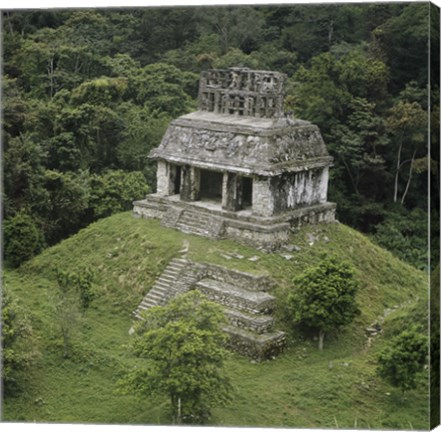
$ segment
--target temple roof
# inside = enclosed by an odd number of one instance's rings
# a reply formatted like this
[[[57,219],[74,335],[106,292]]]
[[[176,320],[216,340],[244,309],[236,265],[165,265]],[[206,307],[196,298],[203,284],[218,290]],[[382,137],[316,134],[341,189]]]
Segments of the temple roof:
[[[247,116],[236,116],[198,111],[180,117],[170,123],[159,147],[151,151],[150,158],[161,159],[174,163],[192,165],[203,168],[262,175],[277,175],[289,171],[297,171],[330,165],[332,160],[327,151],[318,127],[307,121],[284,118],[259,118]]]
[[[161,159],[174,163],[192,165],[202,168],[268,176],[278,175],[290,171],[301,171],[330,165],[332,160],[327,151],[318,127],[309,122],[288,117],[283,112],[284,88],[286,76],[276,72],[251,70],[247,68],[232,68],[224,70],[211,70],[202,72],[199,87],[199,111],[182,116],[170,123],[159,147],[151,151],[150,158]]]

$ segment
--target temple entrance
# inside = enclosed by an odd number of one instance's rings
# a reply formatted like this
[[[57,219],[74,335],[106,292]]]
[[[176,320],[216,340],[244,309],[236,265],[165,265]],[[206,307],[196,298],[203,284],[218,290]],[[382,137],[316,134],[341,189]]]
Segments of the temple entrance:
[[[181,166],[178,165],[174,167],[172,180],[173,182],[173,194],[178,194],[180,193],[181,183]]]
[[[242,180],[242,208],[252,207],[252,178],[250,177],[243,177]]]
[[[207,170],[200,170],[200,200],[206,199],[222,202],[222,192],[223,174],[220,172],[211,171]]]

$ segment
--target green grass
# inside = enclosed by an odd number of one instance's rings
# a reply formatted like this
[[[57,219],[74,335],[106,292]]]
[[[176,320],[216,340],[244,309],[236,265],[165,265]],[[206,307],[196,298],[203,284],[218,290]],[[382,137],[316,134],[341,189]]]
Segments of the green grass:
[[[136,365],[139,360],[132,357],[126,347],[131,320],[130,314],[171,259],[178,255],[185,239],[190,243],[189,258],[201,262],[209,262],[244,271],[268,275],[278,283],[275,292],[279,307],[277,317],[279,326],[284,329],[283,316],[285,300],[293,277],[319,260],[323,254],[335,254],[353,264],[361,286],[357,298],[362,312],[355,322],[335,335],[326,338],[324,352],[317,351],[316,341],[305,340],[287,328],[290,339],[288,349],[274,360],[257,363],[235,354],[230,355],[226,367],[235,384],[233,402],[225,407],[215,407],[211,424],[230,426],[245,426],[420,429],[428,429],[428,397],[427,374],[421,377],[418,388],[402,396],[400,392],[381,381],[375,374],[375,356],[387,339],[414,320],[424,323],[426,318],[427,278],[423,273],[398,260],[357,232],[341,224],[332,224],[304,228],[292,236],[292,243],[300,247],[300,251],[291,253],[293,259],[287,260],[278,253],[266,254],[230,241],[215,241],[185,234],[161,227],[158,221],[133,219],[129,213],[122,213],[94,223],[76,235],[45,251],[16,271],[6,270],[4,276],[5,284],[27,310],[32,320],[35,342],[40,354],[34,366],[26,378],[25,390],[20,396],[6,399],[3,406],[3,420],[14,421],[168,424],[167,400],[142,398],[119,394],[117,382],[126,369]],[[69,359],[62,359],[61,339],[54,324],[51,301],[56,285],[53,268],[79,272],[88,266],[95,272],[94,289],[96,296],[83,318],[79,329],[74,335],[74,351]],[[396,306],[397,310],[386,317],[384,334],[377,337],[370,347],[366,346],[365,328],[383,314],[385,309]],[[232,253],[243,255],[243,259],[224,257]],[[316,238],[313,245],[309,244],[310,233]],[[258,262],[248,261],[251,256],[259,256]]]

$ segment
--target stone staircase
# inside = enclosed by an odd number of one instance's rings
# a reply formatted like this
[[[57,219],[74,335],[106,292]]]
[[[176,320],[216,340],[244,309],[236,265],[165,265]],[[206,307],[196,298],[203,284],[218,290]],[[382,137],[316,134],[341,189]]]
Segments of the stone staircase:
[[[142,319],[141,312],[151,307],[165,304],[172,298],[192,289],[197,289],[206,295],[208,299],[222,306],[229,323],[223,329],[229,336],[229,347],[233,350],[257,360],[267,359],[275,356],[283,350],[285,342],[285,333],[274,329],[274,320],[271,314],[276,305],[275,298],[267,292],[273,287],[273,283],[267,278],[233,270],[210,264],[196,263],[185,259],[174,258],[167,267],[144,298],[134,313],[135,318]]]
[[[270,358],[276,355],[282,351],[285,343],[285,336],[284,332],[274,330],[274,320],[271,314],[275,307],[275,298],[266,292],[267,286],[260,287],[257,283],[251,289],[244,287],[243,283],[236,284],[210,278],[205,278],[196,283],[195,287],[206,295],[208,299],[223,306],[229,324],[223,328],[230,337],[229,345],[231,349],[258,360]]]
[[[180,275],[183,273],[188,263],[186,259],[173,258],[169,264],[150,290],[145,296],[140,304],[133,314],[138,320],[142,311],[154,306],[158,306],[166,304],[169,299],[179,294],[182,289],[182,283]]]
[[[179,217],[175,225],[176,228],[183,232],[212,238],[220,238],[222,234],[224,222],[221,218],[200,211],[196,211],[192,209],[186,209],[180,213]]]

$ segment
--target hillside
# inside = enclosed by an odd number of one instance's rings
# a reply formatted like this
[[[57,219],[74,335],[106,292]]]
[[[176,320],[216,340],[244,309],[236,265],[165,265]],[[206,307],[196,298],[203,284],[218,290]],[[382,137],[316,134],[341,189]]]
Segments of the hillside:
[[[167,422],[167,400],[144,400],[118,393],[116,382],[125,370],[138,362],[127,352],[128,331],[131,326],[131,313],[171,259],[179,254],[185,239],[189,244],[189,258],[195,261],[213,263],[245,271],[266,274],[279,283],[275,293],[279,303],[278,326],[283,328],[282,316],[284,300],[293,277],[319,260],[323,254],[335,254],[354,265],[361,286],[357,298],[362,312],[355,322],[335,336],[326,340],[323,353],[317,350],[315,341],[301,339],[288,328],[290,343],[286,351],[274,360],[258,363],[232,353],[227,362],[228,371],[235,384],[233,404],[215,409],[212,423],[217,425],[240,426],[424,429],[428,427],[428,394],[427,377],[421,379],[418,389],[408,392],[403,399],[399,391],[382,382],[375,374],[374,356],[382,347],[386,339],[412,322],[427,323],[426,308],[427,283],[425,275],[373,244],[364,236],[341,223],[304,228],[292,236],[292,244],[298,246],[294,251],[268,254],[228,241],[216,241],[188,235],[161,227],[158,221],[133,219],[130,213],[122,213],[94,223],[77,234],[44,252],[16,271],[5,270],[5,284],[27,310],[32,319],[35,339],[40,355],[26,383],[26,390],[21,396],[4,401],[3,420],[16,421],[163,424]],[[51,301],[56,285],[53,268],[79,272],[87,267],[93,269],[95,298],[84,316],[81,327],[75,336],[75,353],[70,359],[62,359],[61,340],[54,325]],[[368,344],[365,329],[381,316],[385,316],[384,332]],[[248,261],[253,256],[258,257],[258,261]]]

